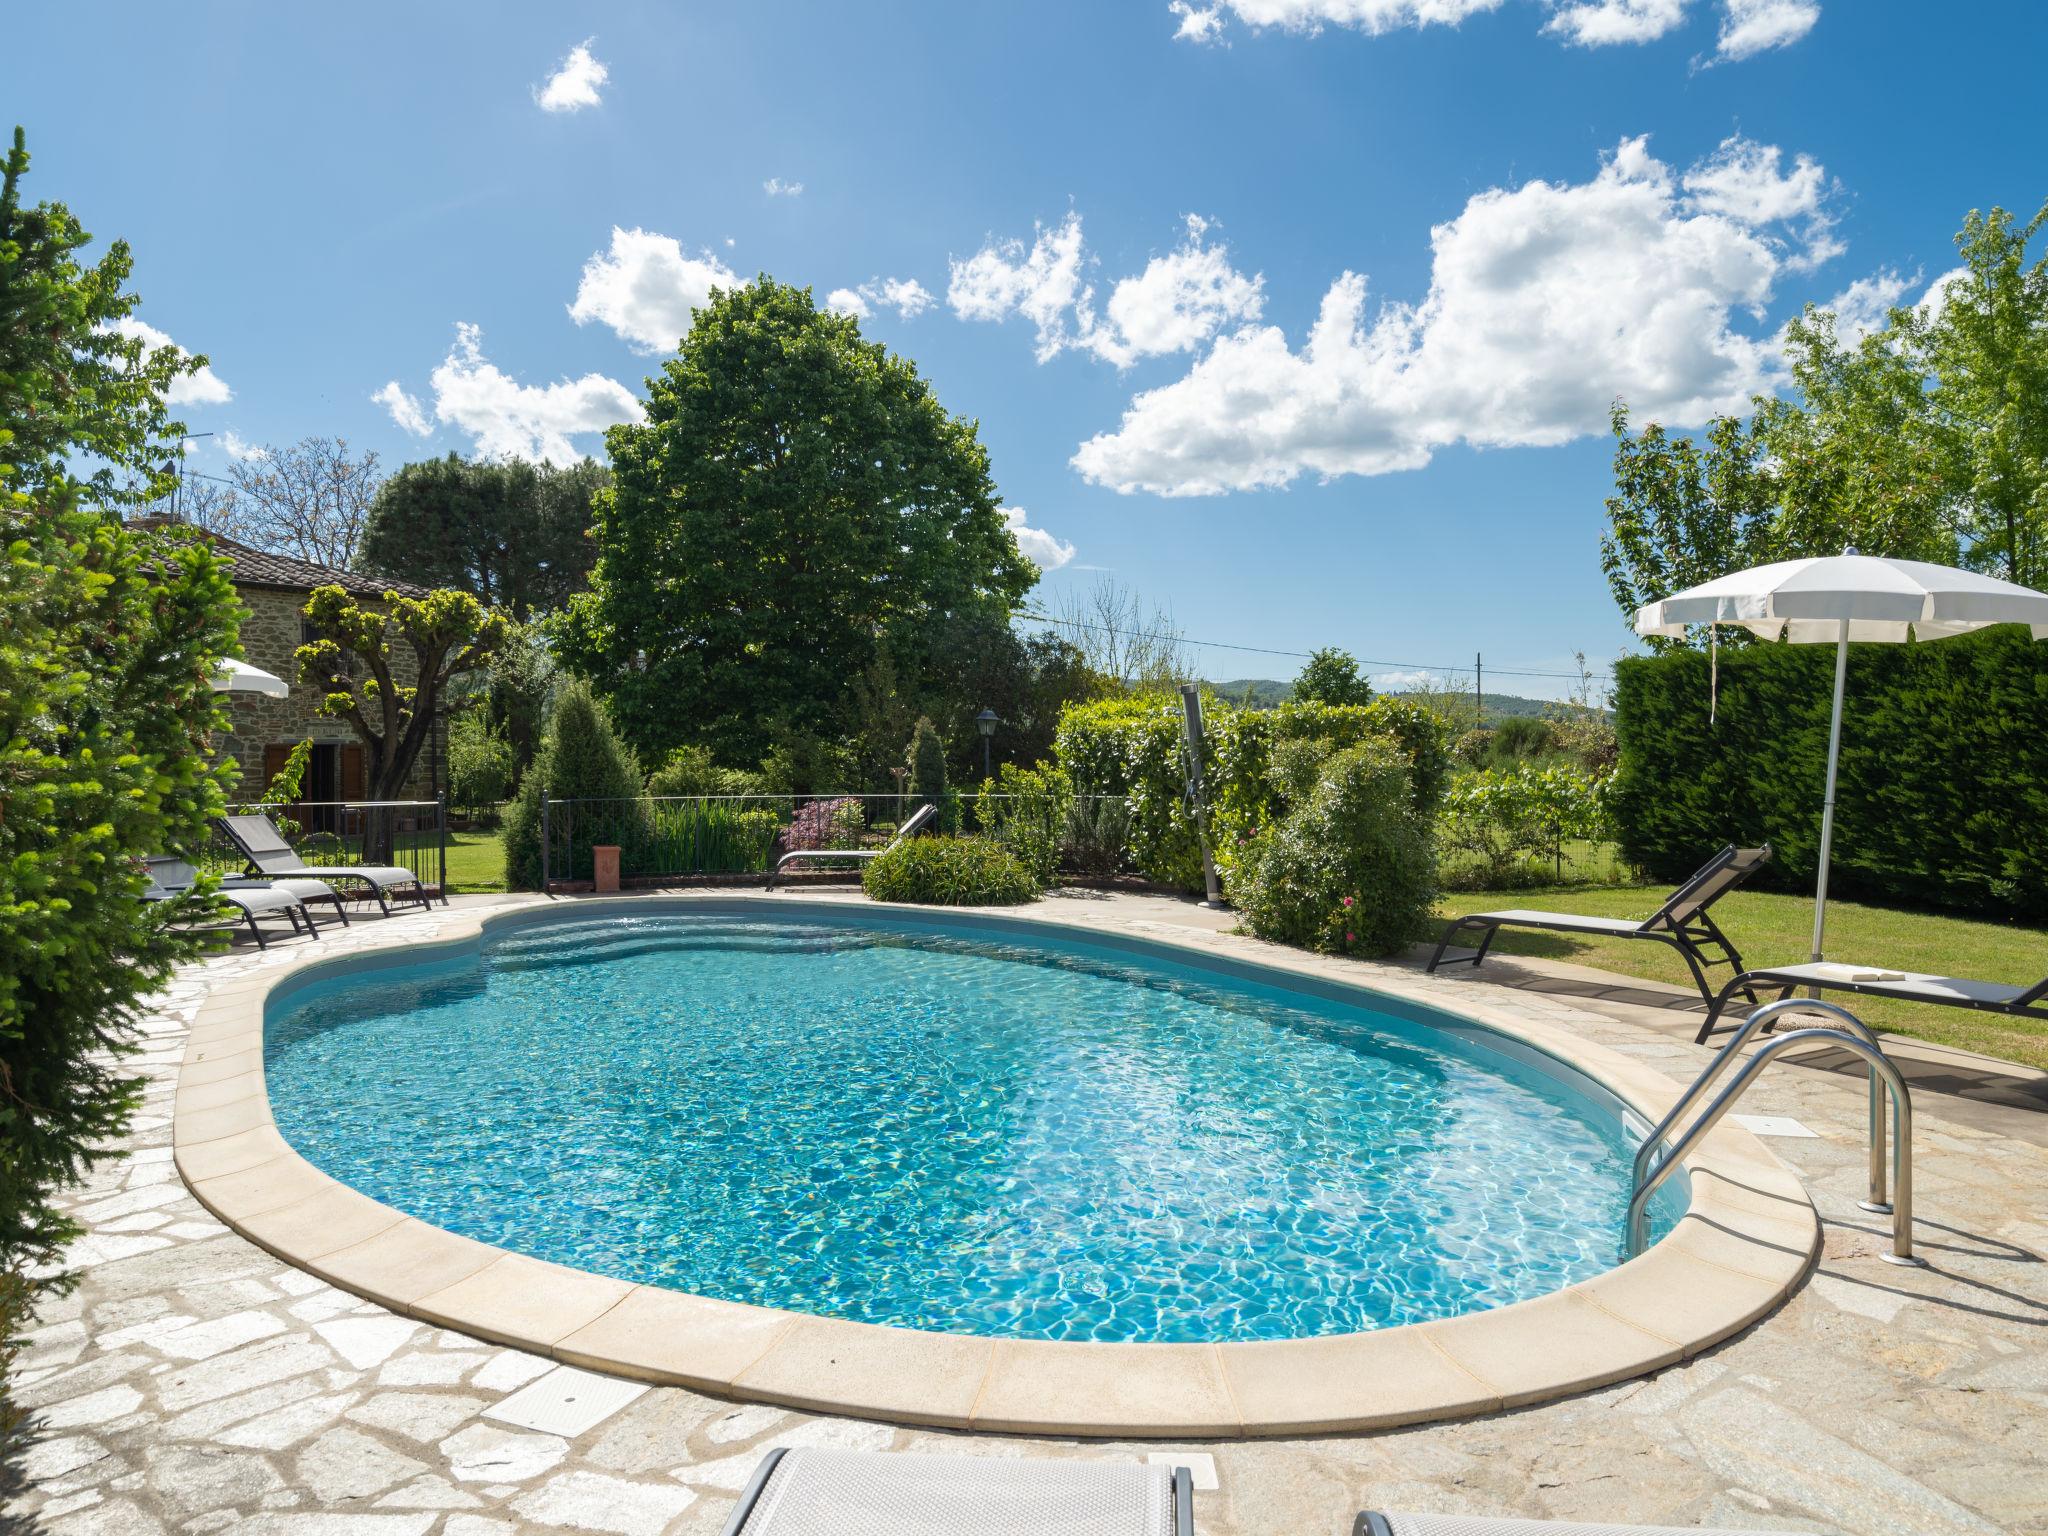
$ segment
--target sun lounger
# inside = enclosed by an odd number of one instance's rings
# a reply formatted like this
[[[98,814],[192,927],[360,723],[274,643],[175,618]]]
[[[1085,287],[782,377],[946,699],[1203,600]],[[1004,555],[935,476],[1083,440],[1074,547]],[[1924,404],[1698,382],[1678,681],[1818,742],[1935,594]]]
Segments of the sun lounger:
[[[1126,1461],[872,1453],[802,1448],[771,1451],[757,1468],[724,1529],[724,1536],[807,1536],[820,1532],[842,1532],[849,1536],[1184,1536],[1193,1536],[1192,1485],[1188,1470]]]
[[[1491,1517],[1449,1516],[1370,1511],[1359,1514],[1353,1526],[1353,1536],[1768,1536],[1763,1532],[1720,1528],[1676,1527],[1552,1522]]]
[[[1710,1003],[1708,1014],[1695,1040],[1704,1044],[1717,1030],[1735,1028],[1718,1022],[1737,992],[1745,992],[1754,1003],[1757,989],[1780,988],[1780,997],[1789,997],[1795,989],[1810,987],[2048,1021],[2048,976],[2029,987],[1828,962],[1811,962],[1746,971],[1733,979]]]
[[[317,931],[300,895],[288,890],[267,886],[251,885],[220,889],[218,898],[241,913],[232,926],[239,927],[243,921],[260,948],[267,947],[268,939],[258,922],[260,918],[281,916],[291,923],[293,933],[303,932],[317,938]],[[149,884],[143,899],[153,902],[172,902],[190,894],[198,879],[197,870],[187,861],[161,856],[145,859]],[[321,887],[327,900],[336,900],[334,891]]]
[[[1708,908],[1723,895],[1741,885],[1773,857],[1771,847],[1744,849],[1729,845],[1675,891],[1655,912],[1641,922],[1534,910],[1517,909],[1471,914],[1455,919],[1448,926],[1427,969],[1433,973],[1444,963],[1470,963],[1477,968],[1502,928],[1531,928],[1603,937],[1650,940],[1672,946],[1686,961],[1703,1000],[1711,1006],[1715,998],[1705,971],[1712,965],[1730,965],[1738,974],[1744,970],[1740,954],[1712,920]],[[1451,942],[1462,932],[1480,937],[1476,948],[1451,950]]]
[[[389,914],[391,900],[430,906],[431,898],[425,885],[414,872],[399,866],[307,866],[265,814],[246,814],[221,818],[219,824],[256,872],[273,880],[281,878],[309,878],[324,882],[345,881],[367,885],[382,912]]]
[[[313,905],[331,906],[344,927],[350,922],[342,896],[323,881],[309,878],[272,879],[244,875],[226,878],[219,883],[222,891],[272,890],[286,892],[299,900],[310,923]]]
[[[908,838],[919,834],[937,818],[937,807],[927,802],[901,824],[888,844],[882,849],[811,849],[791,851],[782,855],[767,878],[766,888],[771,889],[787,865],[793,861],[801,859],[834,858],[860,860],[874,859]]]

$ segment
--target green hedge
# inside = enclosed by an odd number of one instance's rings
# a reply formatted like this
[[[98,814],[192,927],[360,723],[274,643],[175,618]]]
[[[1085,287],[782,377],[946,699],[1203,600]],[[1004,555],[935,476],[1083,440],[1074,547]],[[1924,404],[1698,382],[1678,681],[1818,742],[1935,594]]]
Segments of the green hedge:
[[[1852,644],[1849,660],[1831,894],[2048,918],[2048,645],[2006,626],[1971,637],[1908,645]],[[1620,759],[1609,803],[1624,854],[1664,880],[1679,880],[1722,844],[1770,842],[1779,856],[1766,875],[1781,890],[1811,889],[1816,869],[1834,655],[1832,646],[1754,645],[1720,654],[1718,718],[1709,724],[1709,658],[1691,651],[1623,661],[1617,668],[1616,709]]]

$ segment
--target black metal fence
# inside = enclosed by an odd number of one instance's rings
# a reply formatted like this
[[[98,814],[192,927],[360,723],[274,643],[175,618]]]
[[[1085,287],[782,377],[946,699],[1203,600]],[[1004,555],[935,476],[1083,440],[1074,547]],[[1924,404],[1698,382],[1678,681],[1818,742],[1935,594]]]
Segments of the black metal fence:
[[[445,799],[432,800],[303,802],[284,805],[252,803],[228,806],[227,815],[266,814],[305,864],[312,867],[388,862],[406,868],[424,885],[445,893],[447,882],[448,817]],[[226,873],[242,870],[248,862],[225,832],[217,826],[200,862],[210,870]]]
[[[592,882],[595,847],[617,846],[622,880],[653,881],[699,877],[767,876],[785,853],[879,849],[927,799],[913,794],[885,792],[792,796],[639,797],[630,799],[543,799],[541,811],[542,876],[549,887]],[[1079,796],[1054,804],[1038,797],[985,796],[990,817],[1026,818],[1072,873],[1110,877],[1127,869],[1128,816],[1122,796]],[[939,831],[983,833],[984,796],[951,791],[937,798]],[[792,874],[856,869],[858,861],[821,857],[791,866]]]

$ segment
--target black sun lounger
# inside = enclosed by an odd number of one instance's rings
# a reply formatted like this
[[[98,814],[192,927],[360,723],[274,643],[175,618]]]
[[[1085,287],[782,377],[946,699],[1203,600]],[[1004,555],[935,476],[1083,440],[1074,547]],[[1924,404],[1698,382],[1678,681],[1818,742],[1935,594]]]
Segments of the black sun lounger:
[[[1523,909],[1470,914],[1450,922],[1429,964],[1430,973],[1447,963],[1481,964],[1501,928],[1541,929],[1602,937],[1647,939],[1674,947],[1686,961],[1703,1001],[1712,1006],[1715,999],[1705,971],[1712,965],[1729,965],[1739,974],[1743,969],[1742,957],[1710,917],[1708,908],[1723,895],[1744,883],[1773,856],[1769,844],[1751,850],[1728,845],[1682,885],[1654,912],[1642,922]],[[1479,936],[1476,948],[1452,950],[1450,945],[1461,932]]]
[[[1189,1470],[1137,1462],[856,1452],[806,1448],[772,1450],[760,1463],[724,1529],[724,1536],[807,1536],[819,1532],[842,1532],[849,1536],[1169,1536],[1193,1536],[1192,1483]]]
[[[306,866],[266,814],[246,814],[220,818],[219,824],[257,873],[270,878],[309,878],[325,882],[337,880],[367,884],[381,911],[388,915],[393,900],[427,906],[432,903],[426,887],[414,872],[400,866]]]
[[[263,885],[243,885],[218,889],[217,898],[240,914],[231,925],[238,928],[244,923],[260,949],[267,946],[268,938],[259,924],[259,918],[283,916],[290,924],[294,934],[302,932],[317,938],[317,931],[305,904],[306,897],[293,890]],[[144,860],[149,882],[143,898],[151,902],[173,902],[190,894],[199,875],[191,863],[164,855]],[[334,892],[321,886],[325,894],[311,899],[336,900]]]
[[[802,859],[835,858],[859,860],[874,859],[903,841],[922,832],[937,817],[937,807],[927,802],[900,825],[895,834],[883,849],[806,849],[785,853],[777,861],[766,882],[766,889],[772,889],[776,881],[790,862]]]
[[[1716,1031],[1737,1027],[1718,1023],[1737,992],[1746,993],[1754,1003],[1757,989],[1779,988],[1781,999],[1799,988],[1817,988],[2048,1021],[2048,976],[2029,987],[1910,972],[1887,972],[1875,967],[1856,967],[1830,962],[1811,962],[1746,971],[1732,979],[1712,1001],[1695,1043],[1705,1043]]]

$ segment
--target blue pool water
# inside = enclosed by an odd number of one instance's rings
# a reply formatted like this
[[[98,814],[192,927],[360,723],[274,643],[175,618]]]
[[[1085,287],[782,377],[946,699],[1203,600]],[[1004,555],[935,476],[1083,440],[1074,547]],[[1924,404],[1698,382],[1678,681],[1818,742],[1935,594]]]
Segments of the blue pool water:
[[[793,920],[671,911],[520,926],[462,956],[322,980],[274,1000],[265,1040],[269,1091],[280,1130],[311,1162],[369,1195],[434,1224],[516,1251],[625,1279],[760,1305],[947,1332],[1128,1341],[1277,1339],[1372,1329],[1497,1306],[1551,1291],[1617,1263],[1630,1156],[1612,1105],[1546,1072],[1424,1024],[1105,947],[882,918]]]

